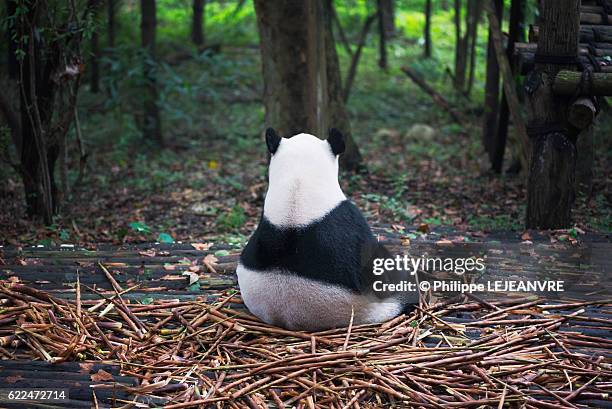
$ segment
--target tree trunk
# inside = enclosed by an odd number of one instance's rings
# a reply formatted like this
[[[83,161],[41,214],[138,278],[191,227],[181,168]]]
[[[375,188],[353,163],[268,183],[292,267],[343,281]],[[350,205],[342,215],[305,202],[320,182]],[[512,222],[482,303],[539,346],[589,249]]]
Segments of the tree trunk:
[[[574,199],[574,183],[576,158],[575,133],[568,131],[568,109],[571,103],[571,97],[553,95],[552,84],[558,71],[562,69],[572,69],[571,65],[565,66],[557,64],[543,64],[539,63],[531,75],[537,77],[539,86],[527,97],[530,129],[539,129],[532,136],[533,145],[528,183],[527,208],[527,228],[555,229],[569,227],[571,222],[571,209]],[[580,0],[544,0],[540,12],[541,20],[538,43],[538,54],[545,55],[577,57],[578,48]],[[533,76],[530,81],[537,80]]]
[[[456,36],[455,41],[455,55],[454,86],[457,91],[461,92],[465,92],[466,68],[467,64],[468,38],[467,34],[462,37],[461,18],[462,0],[455,0],[454,5],[454,11],[455,33]],[[468,7],[471,3],[471,0],[468,0]],[[466,13],[466,20],[470,12]]]
[[[468,37],[469,47],[469,73],[466,94],[468,97],[470,96],[474,81],[475,68],[476,62],[476,48],[478,24],[481,16],[482,6],[482,0],[469,0],[470,4],[468,11],[469,15],[466,36]]]
[[[286,2],[279,0],[254,0],[260,41],[264,85],[265,125],[277,129],[281,135],[287,137],[303,132],[307,132],[326,139],[329,127],[336,127],[346,134],[347,149],[341,160],[343,168],[355,171],[360,161],[359,153],[351,137],[348,116],[344,107],[342,87],[334,39],[331,30],[331,4],[329,0],[324,2],[309,0],[302,2]]]
[[[13,37],[13,32],[15,27],[11,27],[7,22],[6,36],[7,40],[7,56],[8,74],[10,79],[14,80],[18,78],[18,62],[16,57],[17,45]],[[17,3],[13,1],[6,2],[7,6],[7,16],[14,16],[16,12],[17,7]]]
[[[107,0],[107,39],[109,48],[113,48],[115,45],[116,23],[115,15],[117,10],[118,2],[117,0]]]
[[[492,147],[498,124],[499,102],[499,67],[495,52],[493,40],[490,27],[489,29],[487,52],[486,80],[485,87],[484,116],[482,136],[482,141],[485,152],[489,154],[489,162],[493,161],[493,152]],[[503,9],[503,0],[495,0],[496,13],[499,21],[502,21]]]
[[[57,209],[57,191],[54,176],[55,163],[59,152],[56,141],[48,140],[43,127],[48,124],[53,114],[53,103],[55,88],[49,70],[45,69],[45,63],[49,64],[58,57],[54,54],[48,56],[49,62],[42,59],[41,46],[38,40],[27,42],[28,51],[20,64],[20,81],[22,85],[20,95],[21,127],[21,163],[24,173],[23,179],[26,203],[26,211],[29,217],[39,216],[46,224],[50,224]],[[27,35],[31,38],[36,29],[33,23],[25,24],[22,16],[19,31],[20,35]],[[28,19],[31,22],[40,11],[33,8]]]
[[[329,123],[323,125],[326,130],[333,127],[341,130],[345,136],[345,151],[340,157],[340,164],[343,169],[355,171],[362,167],[362,158],[352,135],[350,123],[344,100],[344,95],[340,73],[340,68],[335,41],[331,27],[331,8],[332,4],[331,0],[327,0],[324,12],[325,42],[325,57],[327,61],[326,65],[327,87],[329,102],[328,108],[330,111]]]
[[[387,36],[385,30],[384,23],[383,0],[377,0],[378,25],[379,37],[379,59],[378,64],[380,68],[386,69],[388,66],[387,49],[386,44]]]
[[[141,0],[141,11],[142,15],[141,26],[141,36],[142,46],[145,50],[143,73],[146,84],[146,91],[143,97],[144,118],[143,123],[143,135],[145,139],[151,139],[160,145],[163,145],[160,111],[157,104],[158,96],[156,76],[155,57],[156,17],[156,4],[155,0]]]
[[[492,144],[493,148],[491,160],[492,170],[498,174],[502,172],[504,155],[506,146],[509,118],[510,114],[505,91],[503,91],[499,116],[499,122],[495,139]],[[513,63],[514,59],[514,44],[522,40],[524,14],[525,0],[512,0],[510,12],[509,31],[509,35],[506,52],[508,59],[511,63],[512,72],[516,73],[516,64]]]
[[[425,11],[425,26],[424,31],[425,47],[424,54],[425,58],[431,58],[432,54],[431,26],[432,2],[432,0],[426,0]]]
[[[191,34],[192,40],[196,46],[200,49],[204,44],[204,33],[203,26],[204,14],[206,2],[205,0],[193,0],[192,32]]]
[[[90,85],[90,91],[94,93],[98,93],[100,89],[100,80],[99,59],[100,55],[99,36],[98,32],[97,27],[94,27],[94,31],[92,32],[91,43],[91,51],[90,64],[91,68]]]
[[[384,33],[386,38],[390,38],[394,37],[396,33],[395,28],[395,19],[394,0],[380,0],[380,6],[382,14],[382,21]]]
[[[369,31],[371,25],[377,17],[376,14],[371,14],[373,15],[368,16],[360,33],[358,43],[355,52],[350,54],[352,54],[351,63],[347,72],[345,82],[344,80],[343,96],[344,104],[348,101],[352,87],[353,82],[356,75],[358,66],[362,51],[367,39],[367,35]]]
[[[449,4],[448,0],[441,0],[441,9],[445,11],[448,11],[449,9]]]

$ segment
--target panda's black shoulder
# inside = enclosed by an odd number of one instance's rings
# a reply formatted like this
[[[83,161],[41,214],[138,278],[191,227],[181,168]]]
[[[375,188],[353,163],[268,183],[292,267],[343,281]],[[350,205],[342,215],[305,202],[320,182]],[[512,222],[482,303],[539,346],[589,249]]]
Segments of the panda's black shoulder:
[[[370,269],[372,257],[381,256],[384,250],[374,237],[365,219],[357,207],[350,200],[345,200],[324,216],[308,225],[289,228],[275,226],[263,216],[258,227],[250,239],[241,256],[241,262],[245,267],[257,270],[280,270],[294,273],[303,277],[339,285],[356,290],[360,289],[363,271]]]

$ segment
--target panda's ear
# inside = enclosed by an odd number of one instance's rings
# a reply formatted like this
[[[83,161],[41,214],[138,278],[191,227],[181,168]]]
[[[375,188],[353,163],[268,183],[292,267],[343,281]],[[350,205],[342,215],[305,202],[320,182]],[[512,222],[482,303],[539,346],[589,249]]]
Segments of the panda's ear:
[[[335,156],[342,154],[345,150],[345,143],[343,134],[339,130],[335,128],[330,128],[329,133],[327,141],[330,145],[332,151]]]
[[[272,154],[274,154],[278,148],[279,145],[281,141],[281,138],[276,132],[273,128],[268,128],[266,131],[266,142],[268,149],[268,151]]]

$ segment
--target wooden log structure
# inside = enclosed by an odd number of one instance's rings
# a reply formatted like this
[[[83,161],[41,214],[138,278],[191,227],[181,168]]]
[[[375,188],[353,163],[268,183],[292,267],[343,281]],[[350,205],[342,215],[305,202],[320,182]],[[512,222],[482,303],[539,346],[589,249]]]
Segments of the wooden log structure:
[[[553,92],[553,82],[560,71],[574,69],[575,64],[570,61],[577,58],[580,26],[578,17],[580,8],[580,0],[544,0],[541,4],[541,30],[538,40],[538,54],[547,57],[540,60],[526,82],[531,85],[527,93],[530,135],[532,144],[527,193],[527,211],[526,224],[528,228],[547,229],[565,228],[571,226],[571,211],[574,200],[574,186],[576,155],[575,136],[568,131],[567,114],[572,102],[570,98],[561,98]]]
[[[586,24],[581,26],[580,31],[580,42],[584,42],[599,41],[608,42],[612,41],[612,29],[610,26],[600,25],[592,25]],[[529,31],[529,42],[537,42],[539,37],[539,33],[540,27],[537,25],[531,25]]]
[[[612,95],[612,73],[594,73],[590,74],[591,79],[588,84],[584,84],[584,80],[585,76],[579,72],[567,70],[561,70],[556,76],[553,85],[553,90],[556,94],[569,96],[576,95],[608,96]]]
[[[522,75],[527,75],[535,68],[535,51],[522,51],[514,55],[517,59],[518,72]],[[608,58],[610,57],[588,57],[586,52],[578,56],[578,60],[581,66],[587,66],[591,65],[593,60],[597,61],[600,71],[604,73],[612,73],[612,62]]]
[[[573,185],[590,185],[593,165],[592,142],[593,124],[602,100],[596,97],[612,96],[612,0],[584,0],[570,4],[565,1],[544,0],[540,4],[541,17],[537,24],[531,25],[529,31],[529,43],[516,43],[513,58],[517,58],[518,72],[528,77],[526,81],[529,98],[530,125],[532,142],[541,146],[535,148],[529,184],[527,226],[544,228],[567,226],[570,222],[570,208],[573,201],[574,192],[566,187]],[[571,13],[571,21],[561,13]],[[546,142],[547,138],[556,139],[556,143]],[[557,136],[545,136],[546,130]],[[538,170],[533,167],[535,163],[542,165]],[[548,195],[549,200],[539,200]],[[576,189],[581,192],[589,190]],[[548,183],[541,179],[549,179]]]
[[[573,126],[582,131],[588,128],[593,122],[597,112],[596,105],[592,98],[588,97],[581,97],[576,100],[569,109],[568,122]]]

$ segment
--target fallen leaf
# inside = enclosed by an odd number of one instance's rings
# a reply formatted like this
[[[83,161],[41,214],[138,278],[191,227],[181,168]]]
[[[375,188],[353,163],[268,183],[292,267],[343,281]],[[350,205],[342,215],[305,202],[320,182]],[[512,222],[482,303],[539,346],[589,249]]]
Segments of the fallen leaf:
[[[189,271],[187,271],[182,273],[182,276],[188,276],[189,278],[189,283],[188,285],[190,286],[199,281],[199,276],[197,273]]]
[[[428,233],[429,231],[429,225],[427,223],[423,223],[418,226],[417,231],[421,232],[422,233]]]
[[[209,272],[213,273],[217,273],[214,267],[218,260],[213,254],[209,254],[203,259],[203,263],[207,268]]]
[[[140,255],[147,257],[155,257],[156,255],[156,251],[152,249],[151,250],[147,250],[139,252]]]
[[[209,249],[209,248],[214,244],[210,242],[208,243],[191,243],[192,246],[197,250],[201,251],[205,251]]]
[[[91,380],[94,382],[113,381],[114,379],[113,375],[108,372],[101,369],[96,373],[91,375]]]

